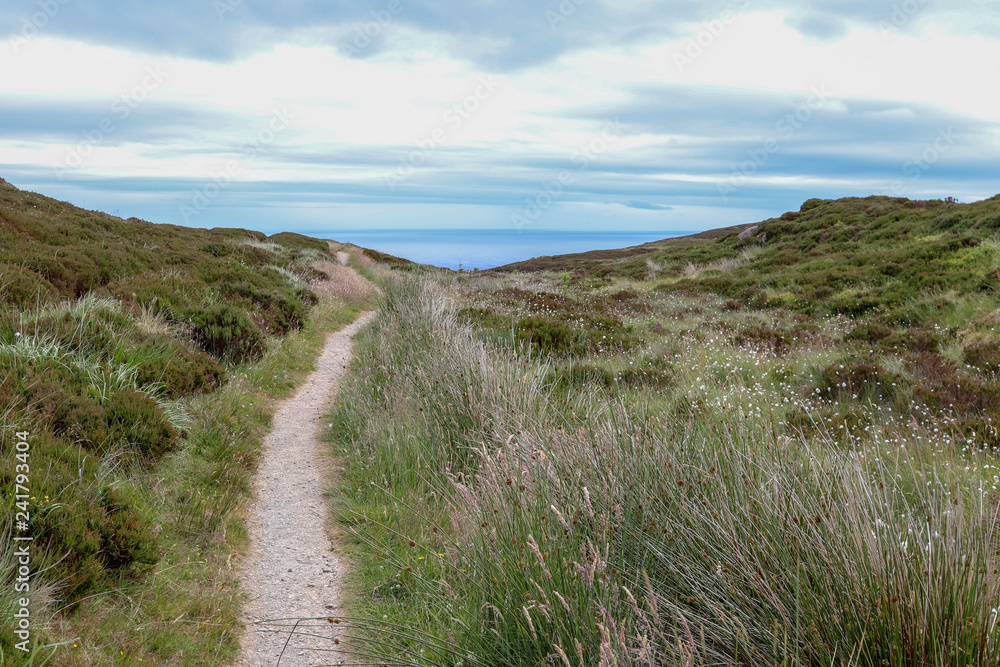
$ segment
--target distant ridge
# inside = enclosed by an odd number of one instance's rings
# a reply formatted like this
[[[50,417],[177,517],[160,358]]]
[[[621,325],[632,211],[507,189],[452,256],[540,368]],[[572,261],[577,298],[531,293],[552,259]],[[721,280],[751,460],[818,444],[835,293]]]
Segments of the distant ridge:
[[[992,266],[992,248],[1000,237],[1000,195],[969,204],[947,200],[915,200],[882,196],[810,199],[797,210],[764,221],[715,229],[692,235],[661,240],[629,248],[542,257],[497,267],[492,272],[558,272],[606,280],[616,277],[633,279],[655,274],[665,289],[696,287],[730,298],[746,298],[749,291],[768,290],[771,300],[790,307],[807,303],[838,312],[861,312],[870,308],[895,309],[925,290],[1000,291],[1000,267]]]
[[[667,238],[625,248],[600,250],[549,256],[542,256],[523,261],[506,264],[488,270],[498,272],[523,271],[529,272],[559,270],[567,262],[582,260],[610,260],[633,257],[654,252],[659,249],[672,245],[683,245],[705,241],[709,241],[741,233],[759,223],[748,223],[687,235]]]

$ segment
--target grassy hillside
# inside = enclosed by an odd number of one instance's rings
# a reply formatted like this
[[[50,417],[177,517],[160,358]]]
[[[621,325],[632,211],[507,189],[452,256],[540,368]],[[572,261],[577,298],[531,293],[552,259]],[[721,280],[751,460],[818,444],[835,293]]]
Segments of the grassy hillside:
[[[1000,534],[1000,432],[1000,289],[1000,198],[967,205],[876,198],[807,202],[800,211],[761,223],[619,251],[549,258],[477,275],[427,272],[386,281],[382,317],[359,339],[352,377],[331,417],[333,442],[349,463],[335,507],[359,554],[352,634],[368,639],[373,661],[425,665],[991,665],[1000,660]]]
[[[1000,231],[1000,195],[984,201],[969,204],[876,197],[805,201],[800,210],[755,224],[731,227],[692,236],[669,239],[627,249],[540,258],[501,267],[493,271],[570,272],[582,283],[594,285],[614,279],[674,279],[679,289],[696,286],[724,296],[739,297],[754,289],[766,291],[776,305],[805,310],[821,309],[856,313],[871,308],[894,309],[927,290],[957,289],[965,293],[997,289],[1000,279],[991,268],[996,236]]]
[[[199,230],[112,217],[0,184],[0,479],[5,505],[0,567],[4,581],[13,582],[17,568],[11,536],[33,536],[31,608],[38,645],[63,643],[50,664],[221,664],[235,651],[242,601],[231,562],[245,535],[238,509],[248,496],[260,438],[270,420],[271,401],[286,394],[309,368],[326,332],[349,321],[368,297],[366,286],[347,269],[333,262],[328,242],[287,233],[270,236],[244,230]],[[0,625],[0,663],[19,664],[11,624]],[[10,619],[19,597],[12,584],[1,589],[0,606]],[[16,456],[17,432],[27,432],[31,455],[21,462]],[[27,482],[31,498],[16,498],[15,485]],[[17,511],[30,516],[26,530],[13,524]]]

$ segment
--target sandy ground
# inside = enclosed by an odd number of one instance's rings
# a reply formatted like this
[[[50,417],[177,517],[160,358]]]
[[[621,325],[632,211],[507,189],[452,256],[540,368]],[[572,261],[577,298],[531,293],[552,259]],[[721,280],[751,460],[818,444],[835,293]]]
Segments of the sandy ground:
[[[344,664],[345,658],[336,650],[339,625],[328,622],[327,617],[338,615],[340,580],[343,568],[336,545],[332,543],[327,530],[326,504],[322,493],[324,473],[329,464],[318,437],[321,417],[335,395],[336,387],[350,359],[352,336],[374,315],[370,313],[329,338],[316,368],[295,396],[284,403],[275,415],[271,432],[265,441],[263,459],[256,478],[255,500],[250,510],[249,528],[251,548],[241,580],[252,599],[244,609],[245,630],[238,667],[291,667]]]

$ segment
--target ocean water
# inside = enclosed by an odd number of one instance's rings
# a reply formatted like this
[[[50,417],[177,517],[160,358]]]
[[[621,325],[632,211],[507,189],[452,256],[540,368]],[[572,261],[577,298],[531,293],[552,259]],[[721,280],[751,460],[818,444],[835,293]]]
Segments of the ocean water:
[[[520,232],[512,230],[354,230],[356,231],[308,232],[311,237],[328,238],[369,248],[421,263],[454,269],[486,269],[539,256],[565,254],[592,250],[621,248],[690,233],[673,231],[631,232],[573,232],[528,230]]]

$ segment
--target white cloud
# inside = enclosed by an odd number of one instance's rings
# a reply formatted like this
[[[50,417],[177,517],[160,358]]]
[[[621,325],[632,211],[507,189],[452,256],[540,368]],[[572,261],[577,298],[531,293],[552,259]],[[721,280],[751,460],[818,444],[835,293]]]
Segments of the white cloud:
[[[0,48],[0,102],[64,108],[62,133],[39,129],[40,120],[0,137],[0,152],[7,176],[19,169],[36,180],[78,147],[104,115],[112,115],[117,127],[68,173],[71,180],[149,178],[180,182],[210,178],[232,159],[243,160],[234,181],[296,191],[301,184],[328,184],[327,204],[362,196],[386,202],[378,215],[395,215],[403,225],[416,198],[465,206],[468,199],[482,198],[483,220],[505,219],[514,202],[533,195],[545,180],[559,174],[619,111],[644,102],[650,90],[691,97],[693,107],[676,107],[658,123],[633,124],[574,179],[572,191],[545,216],[555,224],[586,213],[593,224],[614,224],[602,211],[622,216],[624,206],[601,208],[600,200],[649,202],[663,225],[694,209],[656,210],[683,196],[714,211],[713,187],[747,151],[746,142],[766,138],[782,115],[820,86],[831,93],[822,119],[808,130],[814,134],[830,131],[830,118],[840,118],[839,135],[809,136],[809,143],[784,142],[783,151],[740,194],[782,208],[811,188],[817,194],[867,194],[894,177],[901,139],[893,136],[873,144],[871,132],[845,143],[843,132],[889,122],[930,123],[927,109],[937,109],[942,118],[968,119],[981,135],[977,144],[984,161],[996,156],[1000,114],[988,75],[1000,66],[998,40],[971,31],[960,14],[918,15],[903,29],[886,30],[846,17],[825,18],[774,9],[720,14],[735,3],[717,3],[711,13],[675,23],[675,36],[624,38],[564,51],[560,56],[497,76],[475,64],[483,59],[458,56],[456,43],[469,36],[398,21],[361,57],[346,57],[338,48],[351,32],[326,25],[287,32],[279,42],[232,61],[148,55],[129,48],[85,43],[46,32],[14,51]],[[240,147],[266,129],[276,111],[295,117],[249,160]],[[509,33],[476,40],[482,53],[511,46]],[[656,11],[655,0],[635,0],[619,7],[624,14]],[[918,187],[948,186],[948,163],[942,161],[935,178],[922,179]],[[111,107],[124,96],[135,103],[128,117],[117,117]],[[153,89],[143,89],[151,67],[168,74]],[[690,121],[701,114],[720,119],[716,128],[697,127]],[[386,177],[406,170],[398,191],[386,187]],[[204,214],[214,224],[226,224],[221,206]],[[173,112],[191,112],[191,121],[169,122]],[[806,148],[823,149],[823,158],[801,154]],[[882,178],[867,175],[877,167],[887,171]],[[656,186],[664,186],[663,199],[654,199]],[[645,27],[619,25],[620,33]],[[927,139],[913,136],[914,149]]]

